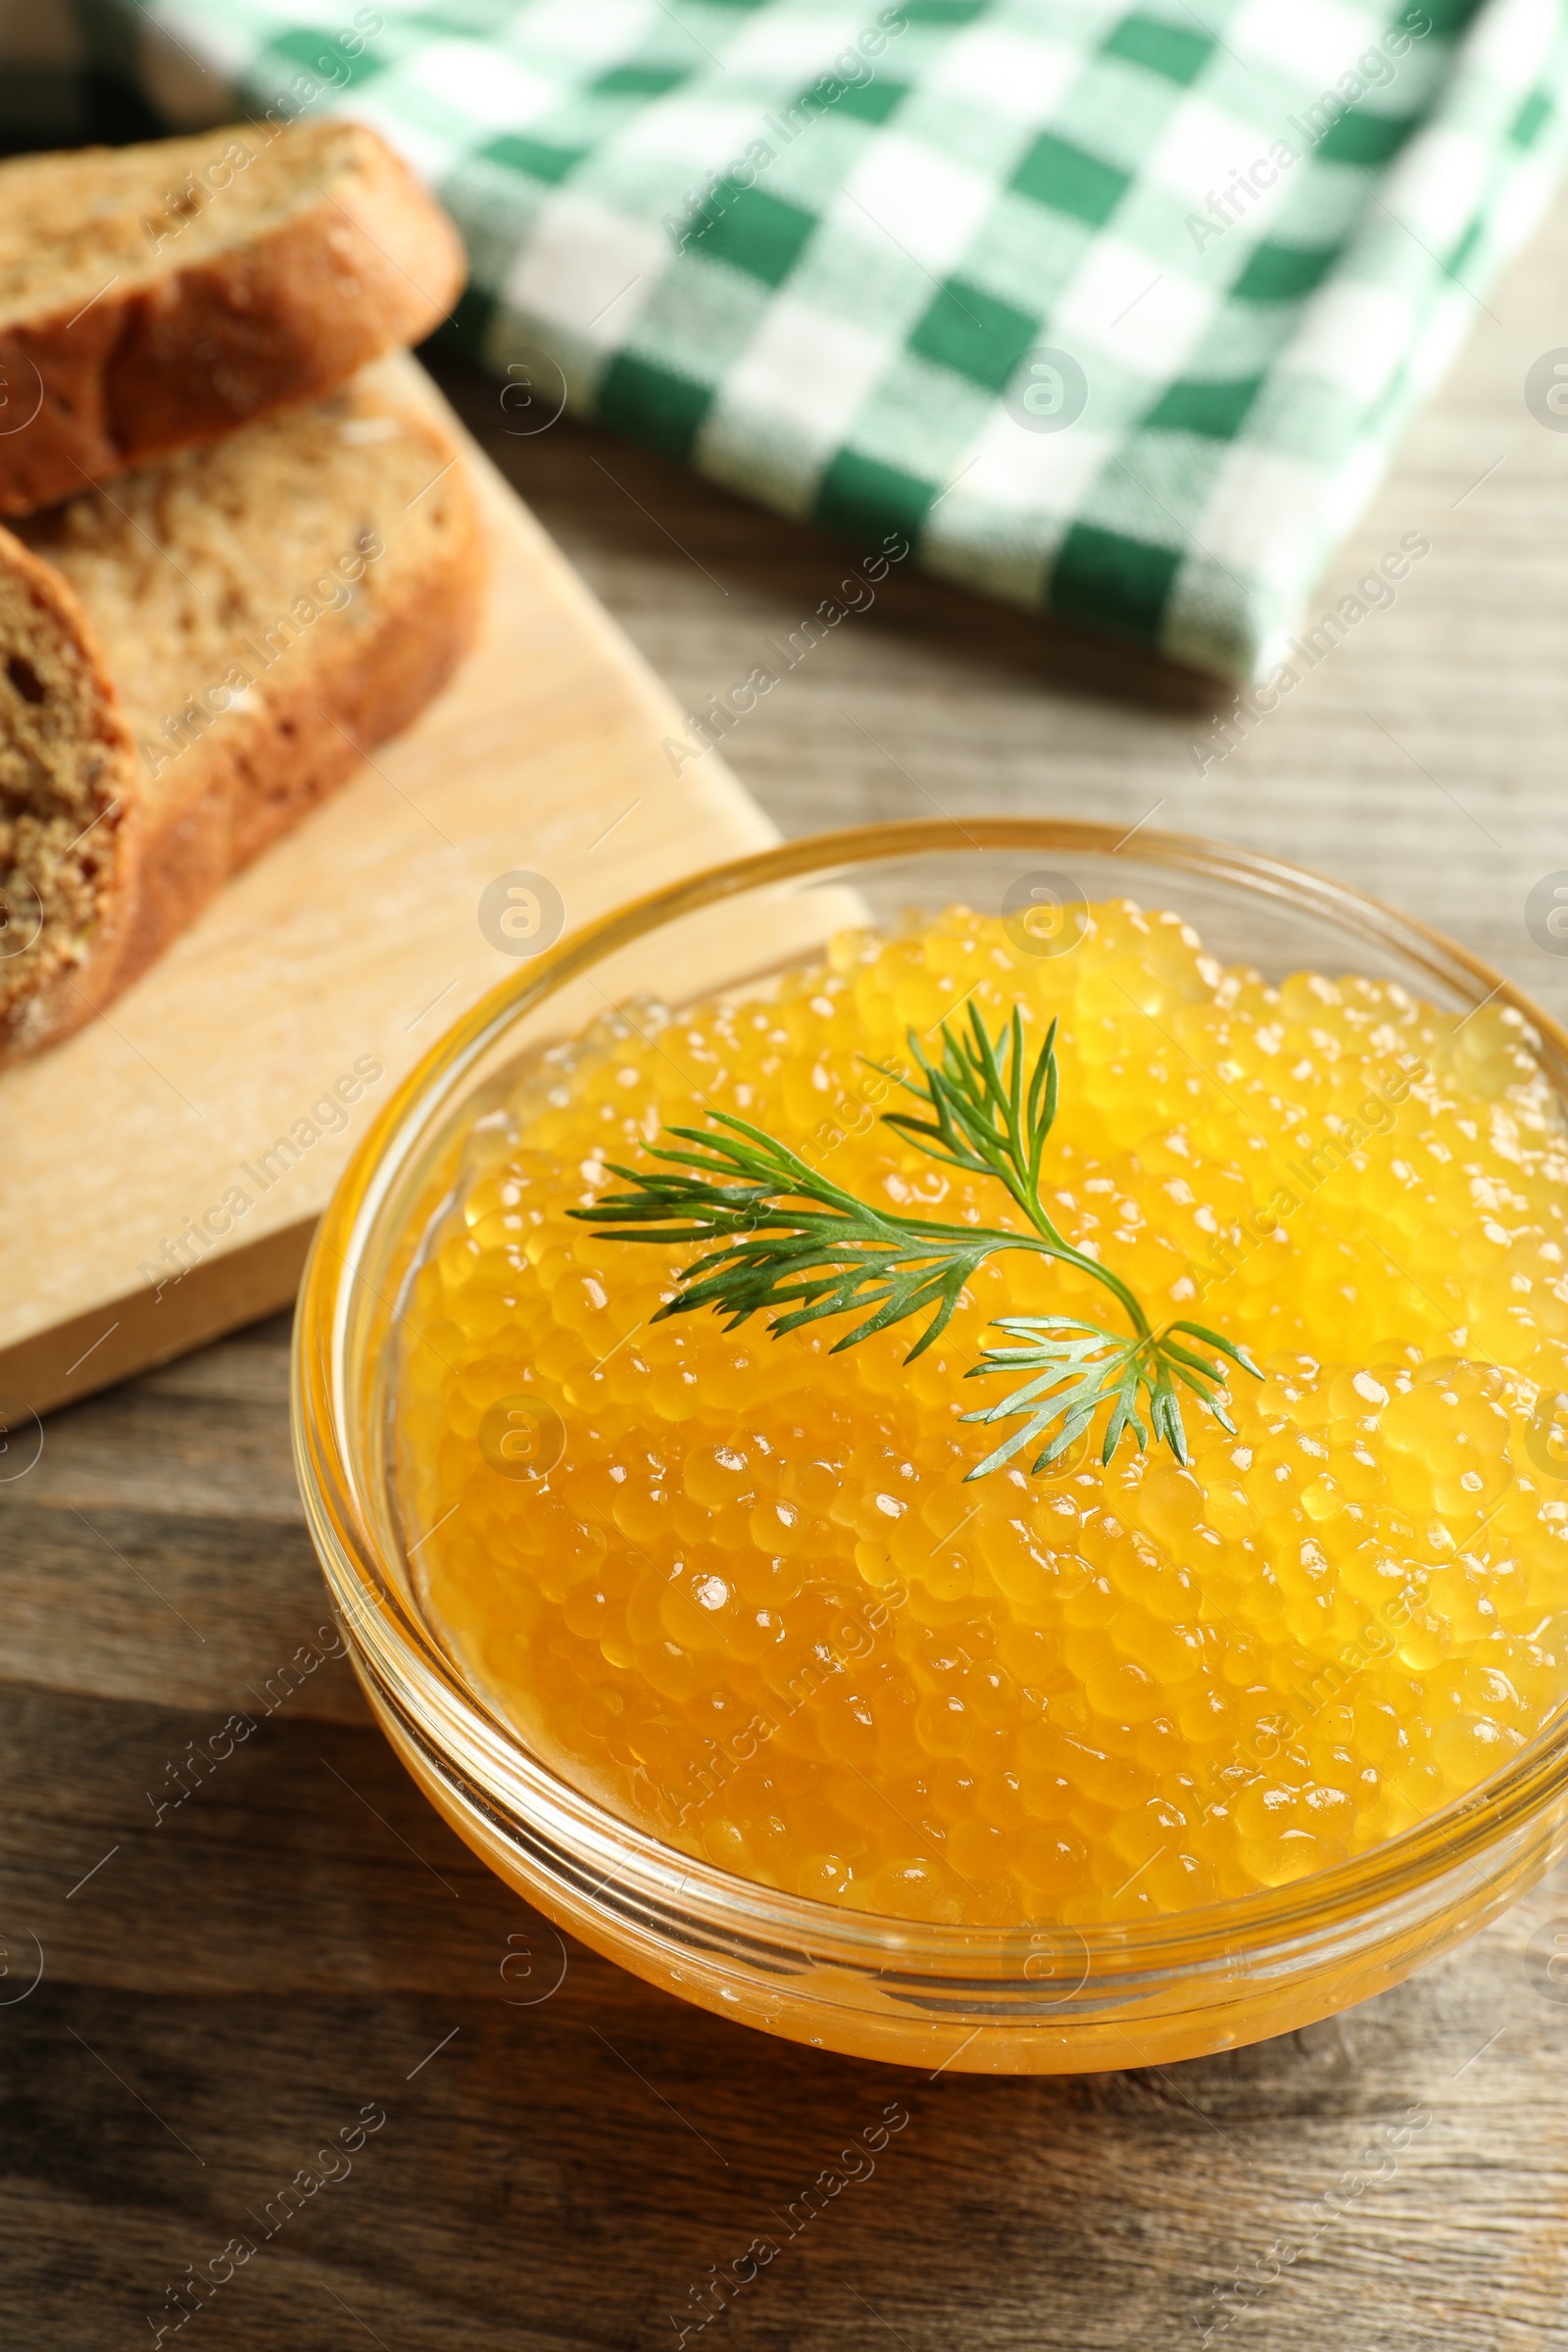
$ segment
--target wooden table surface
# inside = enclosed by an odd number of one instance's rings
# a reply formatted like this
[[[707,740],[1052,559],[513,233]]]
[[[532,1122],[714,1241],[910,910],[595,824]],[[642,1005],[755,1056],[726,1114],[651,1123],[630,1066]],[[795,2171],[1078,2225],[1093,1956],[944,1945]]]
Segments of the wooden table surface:
[[[0,1862],[5,2344],[77,2352],[172,2340],[177,2283],[245,2231],[260,2248],[184,2325],[207,2351],[665,2346],[698,2341],[692,2289],[745,2249],[890,2100],[910,2118],[877,2162],[736,2298],[704,2340],[744,2351],[1037,2346],[1142,2352],[1228,2337],[1247,2352],[1568,2344],[1568,1997],[1544,1973],[1555,1921],[1568,1940],[1568,1885],[1544,1888],[1460,1954],[1370,2005],[1289,2039],[1183,2067],[1063,2082],[917,2077],[807,2052],[713,2021],[543,1933],[428,1812],[370,1725],[344,1664],[330,1657],[180,1804],[178,1761],[237,1710],[258,1717],[285,1660],[332,1635],[286,1451],[284,1318],[54,1417],[35,1463],[12,1449],[0,1494],[6,1809]],[[1477,334],[1318,596],[1320,612],[1408,530],[1433,542],[1392,610],[1373,612],[1244,746],[1199,774],[1215,696],[914,577],[896,577],[731,733],[726,757],[788,830],[923,810],[1052,809],[1238,836],[1369,886],[1479,947],[1561,1011],[1568,967],[1526,936],[1530,887],[1567,863],[1568,435],[1542,427],[1523,405],[1526,368],[1562,337],[1568,208],[1477,318]],[[738,677],[842,575],[845,551],[584,429],[513,438],[493,386],[446,371],[465,412],[614,612],[690,706]],[[1382,2122],[1415,2107],[1430,2117],[1403,2151],[1357,2170]],[[253,2220],[304,2167],[320,2184],[269,2239]]]

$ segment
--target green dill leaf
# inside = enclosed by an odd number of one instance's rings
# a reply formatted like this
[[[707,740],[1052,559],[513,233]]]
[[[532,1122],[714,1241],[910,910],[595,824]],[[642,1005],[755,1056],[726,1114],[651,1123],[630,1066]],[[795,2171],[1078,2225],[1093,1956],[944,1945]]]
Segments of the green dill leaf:
[[[1034,1375],[997,1403],[962,1416],[969,1423],[1023,1422],[967,1475],[984,1477],[1044,1437],[1035,1475],[1062,1457],[1107,1406],[1101,1457],[1107,1465],[1129,1432],[1143,1452],[1152,1435],[1185,1464],[1189,1458],[1176,1383],[1186,1386],[1228,1431],[1224,1367],[1181,1342],[1191,1340],[1261,1379],[1247,1349],[1197,1323],[1181,1319],[1155,1332],[1139,1300],[1115,1271],[1067,1242],[1040,1199],[1045,1149],[1058,1108],[1057,1023],[1053,1020],[1031,1064],[1019,1005],[994,1039],[973,1003],[965,1025],[943,1023],[940,1055],[931,1060],[912,1028],[907,1041],[918,1076],[867,1062],[912,1095],[926,1114],[884,1112],[885,1125],[937,1162],[1002,1183],[1028,1229],[954,1225],[880,1210],[833,1183],[788,1147],[734,1113],[712,1112],[709,1128],[672,1127],[648,1152],[654,1168],[610,1167],[630,1188],[567,1214],[594,1225],[599,1238],[673,1247],[709,1246],[674,1273],[676,1289],[653,1320],[711,1308],[731,1331],[765,1312],[774,1339],[845,1314],[860,1318],[833,1344],[835,1354],[909,1318],[927,1318],[904,1361],[912,1363],[945,1332],[975,1270],[992,1254],[1020,1249],[1077,1269],[1106,1290],[1128,1319],[1126,1333],[1069,1317],[1002,1317],[996,1327],[1018,1344],[986,1349],[965,1377],[1023,1372]]]

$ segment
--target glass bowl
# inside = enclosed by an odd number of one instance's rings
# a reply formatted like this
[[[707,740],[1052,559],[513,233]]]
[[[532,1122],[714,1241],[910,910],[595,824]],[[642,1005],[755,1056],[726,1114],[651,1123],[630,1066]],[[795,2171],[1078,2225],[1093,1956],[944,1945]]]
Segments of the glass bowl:
[[[674,1005],[809,958],[848,920],[893,926],[955,902],[1011,914],[1047,954],[1071,951],[1077,903],[1116,895],[1179,908],[1222,960],[1253,962],[1274,979],[1300,966],[1393,978],[1444,1008],[1513,1004],[1534,1024],[1550,1083],[1568,1094],[1568,1035],[1484,963],[1442,936],[1357,893],[1249,850],[1147,831],[1123,848],[1113,829],[1084,822],[996,818],[874,826],[795,842],[694,876],[594,923],[525,961],[424,1056],[365,1138],[320,1224],[303,1282],[293,1362],[294,1447],[310,1525],[363,1688],[392,1745],[439,1812],[501,1878],[561,1927],[641,1976],[721,2015],[811,2045],[936,2070],[1046,2074],[1159,2063],[1229,2048],[1299,2027],[1372,1995],[1478,1929],[1551,1866],[1568,1843],[1568,1709],[1478,1789],[1396,1840],[1291,1886],[1191,1912],[1110,1927],[953,1928],[854,1912],[742,1880],[668,1846],[581,1792],[548,1765],[470,1685],[420,1613],[392,1491],[395,1332],[419,1241],[450,1192],[463,1132],[505,1094],[516,1064],[646,991]]]

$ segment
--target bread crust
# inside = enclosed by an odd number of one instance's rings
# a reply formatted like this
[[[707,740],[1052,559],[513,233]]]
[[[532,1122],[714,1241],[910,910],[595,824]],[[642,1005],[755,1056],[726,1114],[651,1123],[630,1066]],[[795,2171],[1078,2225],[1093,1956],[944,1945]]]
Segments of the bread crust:
[[[100,880],[94,932],[82,961],[0,1010],[0,1066],[83,1028],[111,994],[133,933],[141,871],[142,808],[133,748],[118,688],[107,667],[91,622],[69,581],[54,567],[0,525],[0,564],[20,578],[31,599],[46,612],[83,659],[97,693],[98,739],[107,764],[104,808],[91,829]]]
[[[466,272],[457,229],[398,157],[368,129],[358,130],[356,169],[278,224],[247,243],[117,296],[112,286],[72,318],[63,312],[0,329],[0,375],[13,415],[38,403],[30,422],[0,434],[0,515],[31,513],[156,456],[220,437],[267,413],[323,396],[384,351],[421,338],[451,311]],[[255,140],[254,128],[212,136]]]

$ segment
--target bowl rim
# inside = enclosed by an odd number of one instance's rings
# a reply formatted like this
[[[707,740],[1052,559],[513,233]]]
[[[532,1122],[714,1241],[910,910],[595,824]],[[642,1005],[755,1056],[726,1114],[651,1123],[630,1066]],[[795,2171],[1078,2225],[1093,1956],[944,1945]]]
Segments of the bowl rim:
[[[1502,973],[1442,931],[1365,892],[1256,849],[1185,833],[1054,816],[904,819],[799,836],[667,882],[571,931],[489,991],[426,1050],[384,1104],[346,1165],[314,1237],[299,1294],[291,1352],[291,1416],[296,1468],[315,1545],[356,1659],[398,1713],[400,1689],[411,1693],[443,1757],[492,1816],[498,1798],[540,1830],[543,1851],[611,1859],[593,1887],[616,1908],[837,1962],[855,1973],[909,1980],[912,1961],[947,1983],[957,1972],[1037,1955],[1043,1939],[1082,1946],[1087,1971],[1171,1973],[1228,1958],[1278,1954],[1373,1914],[1405,1913],[1455,1872],[1475,1871],[1568,1794],[1568,1704],[1500,1771],[1397,1838],[1297,1882],[1194,1909],[1117,1922],[1026,1921],[1003,1926],[951,1926],[849,1909],[745,1879],[666,1843],[555,1773],[470,1685],[385,1574],[360,1506],[355,1431],[344,1426],[343,1321],[362,1254],[406,1147],[506,1029],[610,953],[680,917],[768,884],[852,877],[855,866],[951,851],[1039,851],[1112,857],[1136,838],[1139,862],[1228,883],[1333,923],[1344,935],[1383,947],[1462,996],[1516,1008],[1555,1063],[1568,1101],[1568,1032]]]

